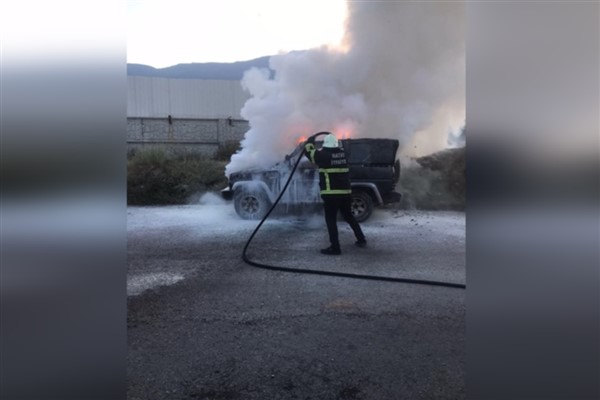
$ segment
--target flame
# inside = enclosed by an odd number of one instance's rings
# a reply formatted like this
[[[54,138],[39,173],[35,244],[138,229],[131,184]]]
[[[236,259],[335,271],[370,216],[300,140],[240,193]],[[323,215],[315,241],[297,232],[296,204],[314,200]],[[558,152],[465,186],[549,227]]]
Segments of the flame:
[[[299,144],[304,142],[308,139],[307,138],[306,136],[302,136],[297,140],[296,144]]]
[[[349,131],[344,131],[336,133],[336,138],[339,140],[349,139],[351,135]]]
[[[347,131],[336,131],[335,135],[338,140],[340,140],[349,139],[351,136],[351,132],[346,130]],[[302,135],[297,139],[296,144],[300,144],[304,142],[308,139],[308,137],[304,135]]]

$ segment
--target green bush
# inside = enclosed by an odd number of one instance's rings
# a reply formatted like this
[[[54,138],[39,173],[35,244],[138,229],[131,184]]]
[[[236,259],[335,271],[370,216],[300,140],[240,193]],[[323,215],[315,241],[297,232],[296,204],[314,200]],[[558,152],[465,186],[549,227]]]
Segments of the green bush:
[[[214,157],[215,160],[224,161],[230,161],[232,154],[236,153],[240,148],[240,141],[229,141],[220,145]]]
[[[136,152],[128,161],[127,184],[128,205],[149,205],[186,204],[192,196],[208,191],[221,189],[226,186],[227,180],[223,173],[226,162],[214,160],[199,154],[172,155],[163,149],[149,149]]]

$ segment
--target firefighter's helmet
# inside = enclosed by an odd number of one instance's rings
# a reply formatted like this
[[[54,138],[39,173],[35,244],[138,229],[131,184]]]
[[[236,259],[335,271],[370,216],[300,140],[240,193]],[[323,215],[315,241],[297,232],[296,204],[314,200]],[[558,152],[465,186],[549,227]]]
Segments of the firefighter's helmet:
[[[331,134],[331,133],[326,136],[325,137],[323,143],[323,147],[330,148],[337,148],[338,146],[338,141],[334,134]]]

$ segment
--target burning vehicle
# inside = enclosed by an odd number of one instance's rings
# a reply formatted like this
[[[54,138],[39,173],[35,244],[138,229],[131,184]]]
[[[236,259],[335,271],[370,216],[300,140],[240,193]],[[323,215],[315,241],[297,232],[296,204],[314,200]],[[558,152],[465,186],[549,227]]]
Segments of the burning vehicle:
[[[339,141],[347,154],[352,191],[352,212],[358,222],[363,222],[370,217],[375,206],[399,202],[402,195],[394,190],[400,176],[400,163],[396,156],[400,141],[391,139],[344,139]],[[228,187],[221,192],[224,199],[233,200],[236,213],[244,219],[261,219],[271,207],[289,177],[295,162],[305,149],[303,141],[285,159],[268,169],[255,169],[235,172],[230,175]],[[291,181],[276,210],[283,208],[287,211],[301,211],[322,208],[319,186],[318,168],[303,156]]]

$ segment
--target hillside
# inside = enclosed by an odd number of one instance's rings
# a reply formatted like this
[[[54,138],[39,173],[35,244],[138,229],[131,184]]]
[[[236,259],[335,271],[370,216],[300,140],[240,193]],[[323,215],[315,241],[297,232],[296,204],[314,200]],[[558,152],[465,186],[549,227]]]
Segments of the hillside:
[[[127,64],[127,75],[134,76],[159,77],[165,78],[186,79],[221,80],[241,80],[245,71],[253,67],[262,68],[269,68],[269,55],[251,60],[228,63],[218,63],[214,62],[204,63],[185,63],[163,68],[155,68],[147,65],[139,64]]]

